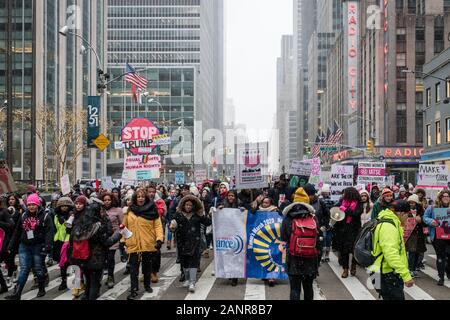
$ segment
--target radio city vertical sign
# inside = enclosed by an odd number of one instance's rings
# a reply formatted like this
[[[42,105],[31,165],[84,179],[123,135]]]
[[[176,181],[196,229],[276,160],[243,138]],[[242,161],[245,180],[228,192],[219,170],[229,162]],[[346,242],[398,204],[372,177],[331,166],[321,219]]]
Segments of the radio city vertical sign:
[[[100,96],[88,96],[87,118],[87,142],[88,148],[97,148],[93,142],[100,134],[100,123],[99,125],[100,117]]]
[[[358,96],[359,92],[358,88],[359,78],[358,68],[359,54],[359,38],[360,32],[359,9],[359,3],[356,1],[348,1],[344,3],[344,25],[345,37],[346,71],[347,73],[346,90],[348,109],[349,114],[353,113],[357,110],[358,104]]]

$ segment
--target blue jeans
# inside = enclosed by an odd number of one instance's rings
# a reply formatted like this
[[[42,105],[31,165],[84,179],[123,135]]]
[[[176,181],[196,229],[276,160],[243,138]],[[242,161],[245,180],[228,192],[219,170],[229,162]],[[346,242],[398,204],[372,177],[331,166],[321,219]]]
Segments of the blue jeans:
[[[20,272],[18,280],[18,285],[23,286],[26,284],[29,274],[32,268],[39,281],[43,281],[45,276],[44,275],[44,271],[42,267],[42,260],[44,256],[42,254],[42,244],[32,245],[28,245],[20,244],[19,249],[19,258]]]
[[[324,243],[323,247],[329,248],[331,247],[332,237],[332,231],[330,230],[323,232]]]
[[[409,271],[415,272],[416,271],[418,266],[418,262],[419,254],[418,254],[415,252],[408,252],[408,259]]]

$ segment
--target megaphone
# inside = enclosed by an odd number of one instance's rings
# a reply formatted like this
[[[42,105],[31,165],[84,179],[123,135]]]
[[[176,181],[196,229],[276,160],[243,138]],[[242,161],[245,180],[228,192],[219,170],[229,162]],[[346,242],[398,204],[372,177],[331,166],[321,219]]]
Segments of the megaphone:
[[[80,289],[81,287],[81,270],[79,266],[74,265],[70,265],[67,269],[67,276],[68,274],[67,281],[67,286],[70,290],[75,289]]]
[[[73,223],[75,218],[74,215],[71,215],[70,217],[64,224],[66,228],[72,228]]]
[[[330,219],[331,217],[330,225],[333,226],[337,222],[344,220],[345,216],[345,212],[341,211],[339,207],[334,207],[330,209]]]

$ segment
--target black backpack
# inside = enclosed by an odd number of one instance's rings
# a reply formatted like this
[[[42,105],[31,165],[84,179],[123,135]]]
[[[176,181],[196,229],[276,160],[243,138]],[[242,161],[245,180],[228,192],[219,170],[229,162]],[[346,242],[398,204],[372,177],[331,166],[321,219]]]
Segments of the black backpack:
[[[394,222],[389,219],[373,219],[365,224],[362,228],[357,237],[355,242],[354,251],[354,256],[359,265],[365,268],[371,266],[382,253],[377,256],[373,256],[372,253],[374,246],[373,242],[375,230],[378,224],[386,222],[391,224],[395,226]]]

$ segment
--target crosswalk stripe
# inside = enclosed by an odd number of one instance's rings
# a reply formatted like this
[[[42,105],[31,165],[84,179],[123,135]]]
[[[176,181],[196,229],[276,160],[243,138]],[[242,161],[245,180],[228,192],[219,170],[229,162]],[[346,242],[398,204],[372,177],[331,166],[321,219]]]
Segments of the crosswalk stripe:
[[[115,284],[114,288],[110,289],[98,298],[98,300],[117,300],[119,297],[130,289],[131,283],[130,276],[126,276],[123,280],[116,284]],[[161,261],[161,265],[165,264],[169,258],[162,258]]]
[[[246,289],[245,293],[244,300],[264,300],[266,299],[265,288],[265,283],[263,282],[259,279],[247,279],[246,285]]]
[[[164,273],[163,272],[163,277],[160,278],[157,286],[152,286],[153,290],[153,293],[146,293],[142,296],[140,300],[157,300],[172,284],[180,273],[180,270],[179,265],[175,264],[169,270]]]
[[[414,286],[409,288],[405,286],[404,289],[405,293],[406,293],[410,296],[415,300],[435,300],[432,296],[427,293],[415,284]]]
[[[21,296],[21,300],[31,300],[37,297],[38,289],[34,289],[36,290],[31,290]],[[45,288],[46,292],[50,291],[57,287],[61,284],[61,278],[59,277],[49,282],[49,285]]]
[[[313,283],[314,296],[314,300],[326,300],[326,298],[322,291],[318,285],[317,281],[315,279]]]
[[[198,281],[196,285],[196,288],[195,293],[190,293],[186,296],[185,300],[206,300],[206,299],[214,284],[216,279],[213,275],[212,277],[212,273],[214,270],[214,262],[212,261],[202,275]]]
[[[67,290],[67,291],[53,299],[54,300],[72,300],[73,298],[72,292],[71,290]],[[117,263],[114,270],[115,274],[121,272],[126,267],[126,263]],[[104,275],[101,281],[102,283],[107,280],[108,275]]]
[[[428,254],[429,257],[435,260],[437,259],[437,256],[433,254]]]
[[[341,268],[338,263],[338,260],[334,253],[330,253],[330,260],[329,265],[336,276],[345,286],[355,300],[375,300],[375,298],[361,283],[356,277],[349,277],[345,279],[341,278],[340,272]]]
[[[438,282],[439,278],[437,270],[436,270],[428,265],[427,265],[425,269],[419,271],[427,275]],[[450,282],[447,280],[444,281],[444,286],[450,288]]]

